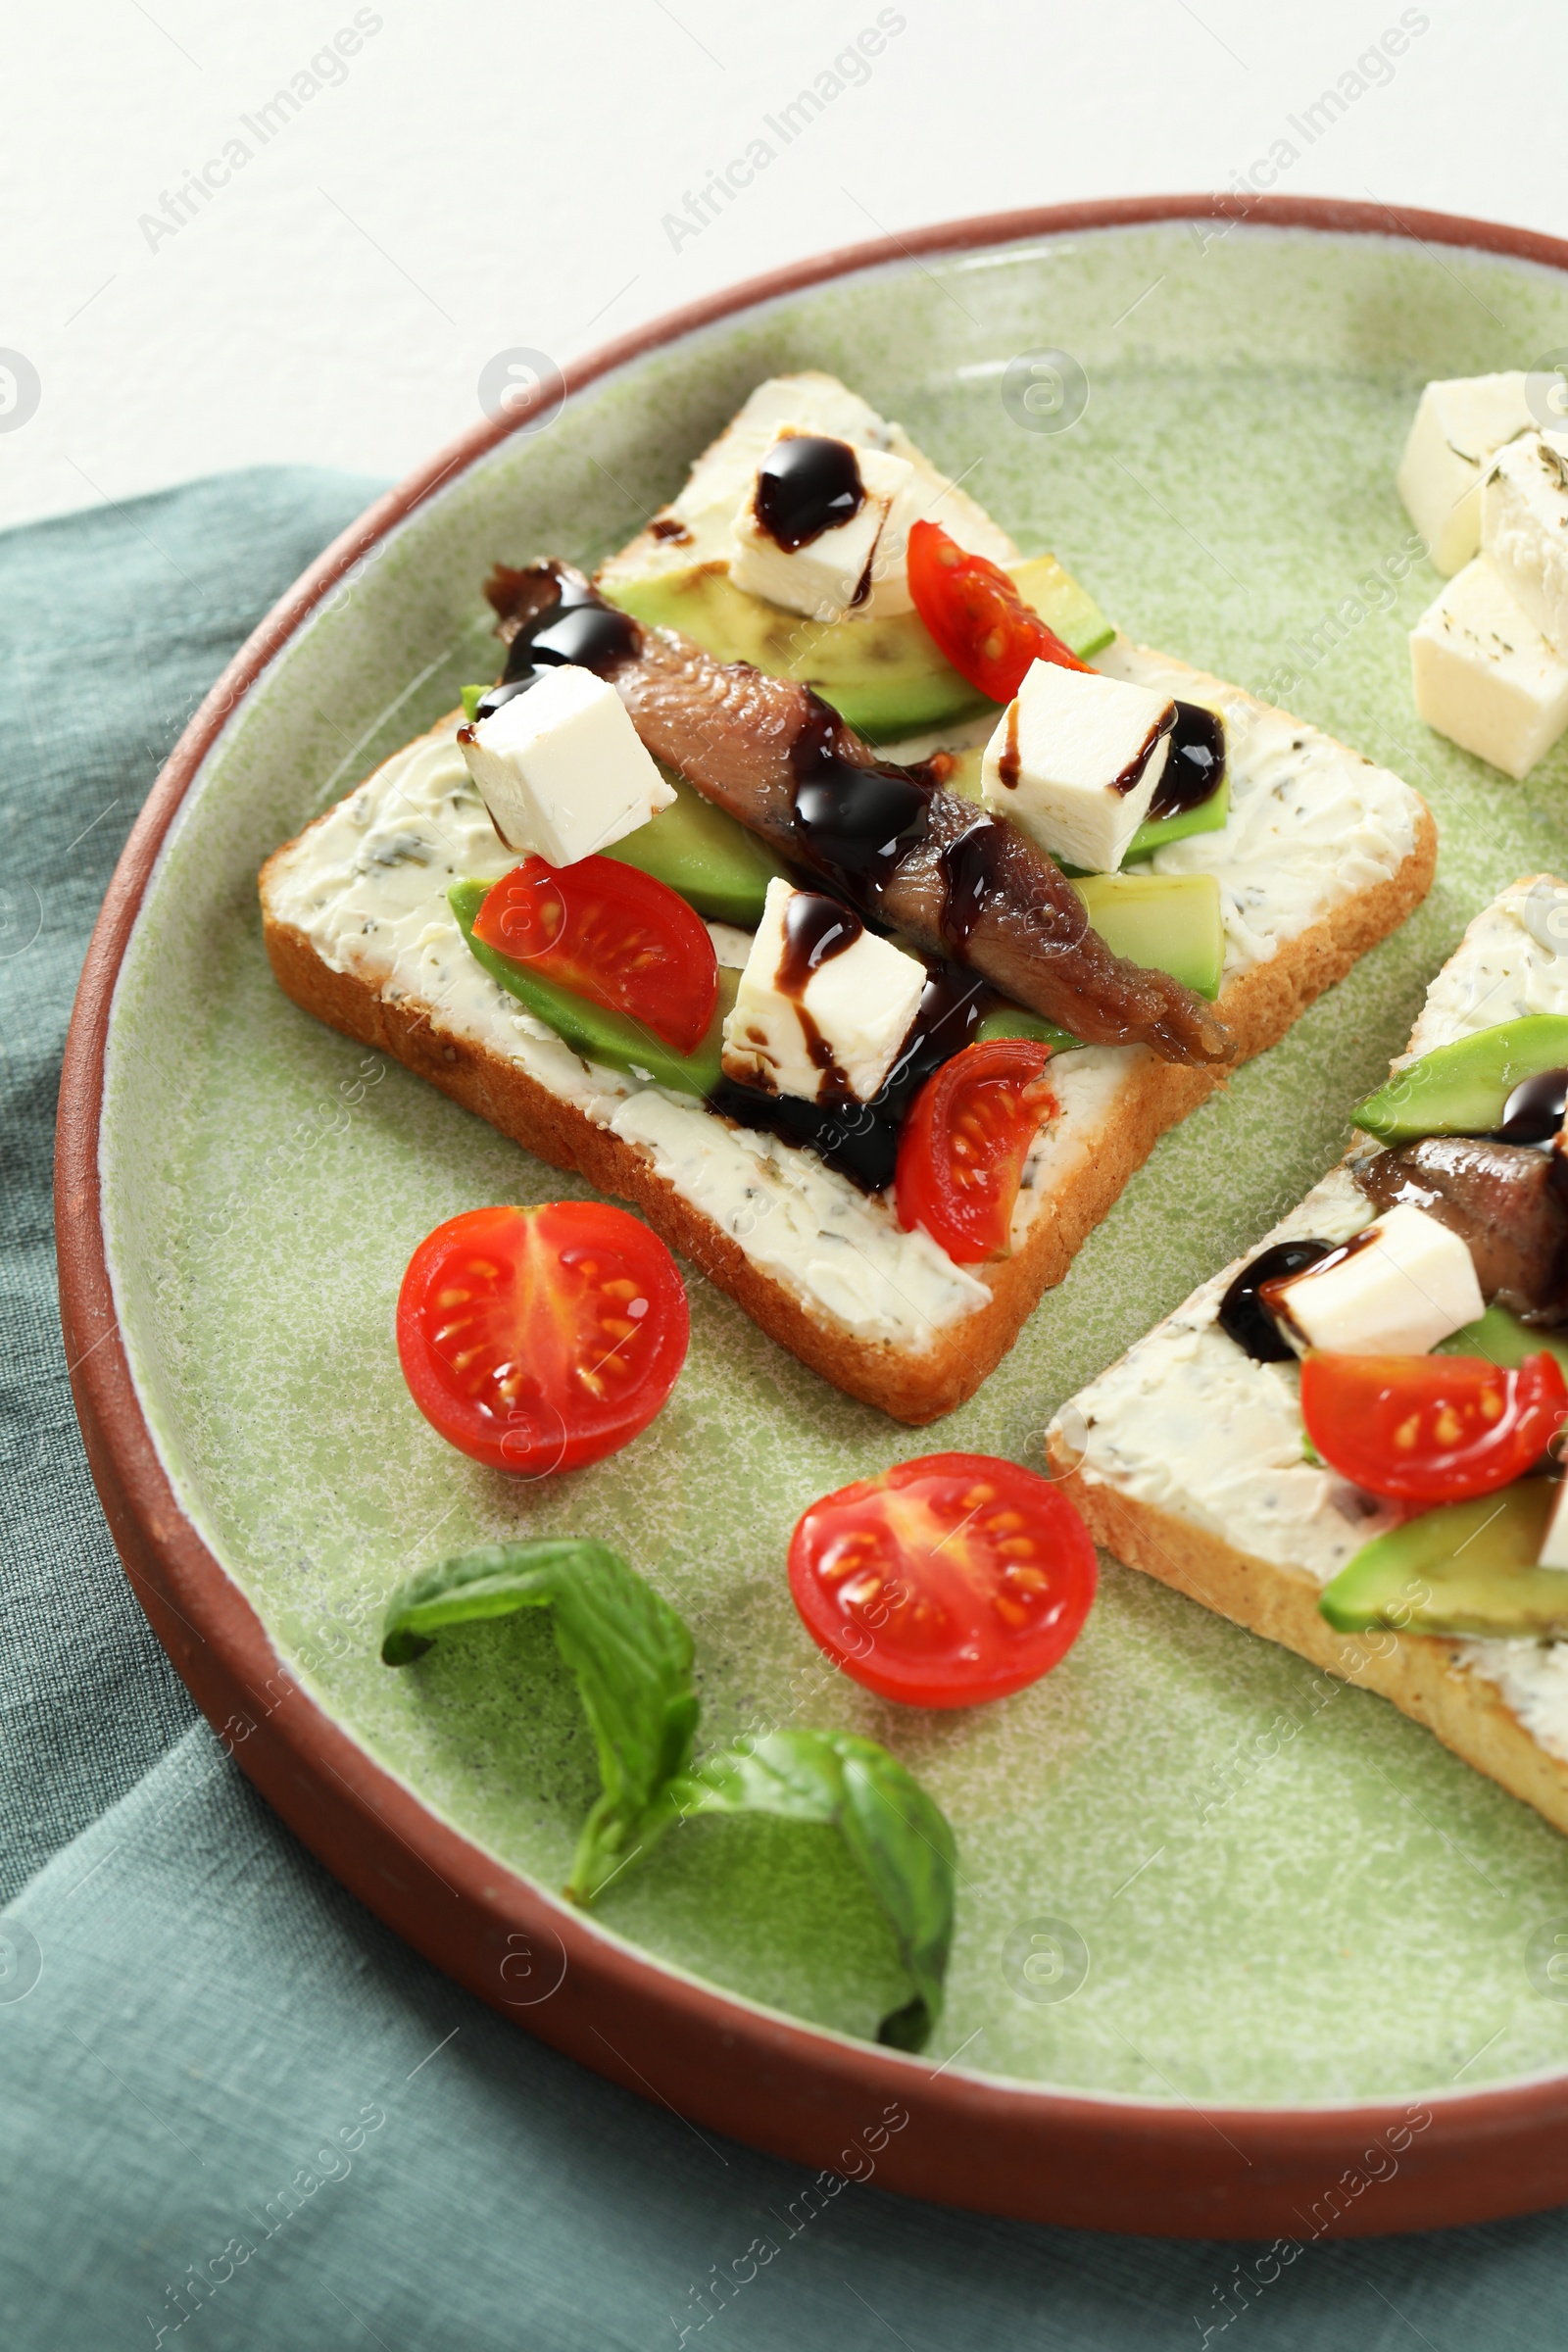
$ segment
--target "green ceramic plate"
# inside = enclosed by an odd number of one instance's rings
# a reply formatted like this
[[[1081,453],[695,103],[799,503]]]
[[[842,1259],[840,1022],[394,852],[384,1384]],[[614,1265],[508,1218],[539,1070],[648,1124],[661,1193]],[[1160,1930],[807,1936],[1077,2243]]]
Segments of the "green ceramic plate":
[[[961,1878],[949,2007],[934,2053],[994,2077],[1174,2104],[1370,2100],[1500,2084],[1568,2064],[1568,2008],[1531,1981],[1531,1935],[1568,1912],[1568,1849],[1552,1831],[1394,1711],[1113,1564],[1075,1651],[1040,1686],[984,1711],[930,1716],[887,1708],[827,1674],[794,1614],[783,1574],[789,1530],[809,1498],[932,1446],[993,1450],[1038,1466],[1050,1411],[1260,1231],[1339,1154],[1350,1106],[1377,1082],[1467,918],[1517,873],[1568,865],[1564,753],[1515,787],[1423,730],[1411,709],[1405,632],[1439,583],[1410,548],[1394,469],[1423,381],[1529,363],[1568,344],[1566,281],[1523,261],[1373,236],[1169,221],[885,266],[724,318],[594,381],[544,431],[508,438],[419,507],[294,636],[217,740],[147,887],[115,998],[103,1127],[104,1224],[119,1312],[141,1400],[183,1506],[320,1706],[440,1816],[523,1876],[558,1888],[593,1784],[590,1751],[545,1626],[529,1618],[448,1638],[412,1672],[379,1666],[375,1631],[386,1592],[412,1566],[495,1536],[573,1530],[612,1539],[691,1620],[710,1734],[792,1718],[874,1735],[919,1772],[956,1827]],[[694,1274],[690,1365],[662,1419],[620,1456],[560,1484],[510,1484],[450,1452],[413,1409],[393,1355],[393,1300],[414,1244],[462,1208],[579,1191],[418,1082],[303,1016],[272,985],[261,947],[254,876],[265,856],[495,664],[478,587],[490,562],[555,551],[588,564],[629,537],[761,375],[806,366],[835,370],[906,427],[1030,549],[1053,548],[1130,633],[1278,698],[1416,782],[1439,814],[1444,854],[1431,901],[1268,1054],[1163,1142],[977,1398],[920,1440],[808,1375]],[[825,1833],[691,1824],[604,1899],[604,1928],[681,1972],[855,2037],[902,1995],[891,1942]],[[1066,350],[1086,371],[1088,408],[1063,431],[1018,399],[1020,354]],[[1024,1970],[1036,1934],[1066,1955]]]

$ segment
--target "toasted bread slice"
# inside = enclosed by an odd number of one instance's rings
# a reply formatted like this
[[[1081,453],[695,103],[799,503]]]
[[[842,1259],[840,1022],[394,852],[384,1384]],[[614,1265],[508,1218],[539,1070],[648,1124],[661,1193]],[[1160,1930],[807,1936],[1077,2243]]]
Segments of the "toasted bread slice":
[[[1333,1171],[1254,1250],[1216,1276],[1059,1411],[1047,1435],[1052,1464],[1097,1539],[1118,1558],[1344,1679],[1381,1692],[1464,1759],[1568,1833],[1568,1642],[1504,1641],[1378,1632],[1346,1635],[1333,1630],[1317,1608],[1323,1587],[1390,1519],[1302,1454],[1294,1366],[1259,1366],[1216,1327],[1215,1315],[1234,1274],[1271,1241],[1299,1237],[1346,1240],[1377,1212],[1343,1166]],[[1431,988],[1406,1059],[1459,1036],[1530,1012],[1568,1011],[1568,956],[1558,955],[1558,936],[1568,936],[1568,885],[1541,875],[1516,882],[1477,917]]]
[[[582,1062],[490,979],[467,952],[444,895],[452,879],[494,879],[510,867],[454,744],[455,716],[404,751],[268,861],[260,880],[267,949],[280,986],[302,1007],[361,1042],[393,1054],[534,1153],[633,1203],[657,1232],[739,1302],[763,1330],[833,1384],[911,1425],[931,1421],[972,1396],[1160,1136],[1224,1080],[1224,1070],[1162,1064],[1144,1047],[1078,1050],[1052,1063],[1057,1109],[1035,1140],[1014,1218],[1012,1254],[997,1265],[959,1268],[922,1232],[903,1234],[888,1200],[867,1199],[809,1152],[735,1127],[700,1102]],[[1228,955],[1219,1007],[1245,1058],[1279,1041],[1309,1003],[1404,918],[1431,884],[1436,829],[1421,798],[1398,779],[1233,687],[1117,639],[1101,665],[1224,710],[1231,745],[1232,809],[1226,828],[1162,850],[1163,869],[1214,871],[1226,906]],[[719,952],[744,953],[745,935],[729,934]]]

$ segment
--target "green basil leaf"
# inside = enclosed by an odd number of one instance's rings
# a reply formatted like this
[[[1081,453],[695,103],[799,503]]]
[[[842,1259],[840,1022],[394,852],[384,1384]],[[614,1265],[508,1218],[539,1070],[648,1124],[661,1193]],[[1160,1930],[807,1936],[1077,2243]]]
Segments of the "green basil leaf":
[[[566,1893],[586,1904],[631,1860],[647,1852],[678,1820],[695,1815],[757,1812],[838,1830],[894,1929],[914,1997],[880,2022],[879,2040],[909,2050],[922,2048],[941,2013],[954,1918],[955,1851],[953,1833],[941,1810],[894,1756],[872,1740],[835,1732],[781,1730],[691,1763],[700,1704],[691,1687],[693,1644],[685,1622],[609,1546],[590,1540],[547,1539],[482,1547],[414,1575],[393,1594],[383,1628],[382,1658],[400,1667],[422,1655],[445,1627],[504,1616],[525,1607],[550,1607],[559,1652],[573,1674],[596,1742],[603,1791],[583,1826]]]
[[[603,1788],[581,1835],[566,1892],[585,1903],[631,1855],[669,1826],[665,1792],[691,1760],[700,1704],[691,1688],[692,1641],[683,1619],[609,1546],[591,1540],[541,1540],[483,1547],[414,1575],[393,1595],[383,1628],[382,1660],[392,1666],[406,1665],[428,1648],[437,1633],[449,1626],[507,1615],[525,1607],[552,1607],[557,1647],[573,1675],[595,1740]]]
[[[915,1988],[912,2000],[880,2021],[879,2041],[909,2050],[921,2049],[940,2016],[954,1922],[955,1839],[946,1816],[903,1765],[875,1741],[836,1732],[782,1730],[714,1753],[686,1774],[668,1794],[672,1811],[681,1814],[763,1812],[791,1820],[837,1827],[894,1928],[904,1965]]]

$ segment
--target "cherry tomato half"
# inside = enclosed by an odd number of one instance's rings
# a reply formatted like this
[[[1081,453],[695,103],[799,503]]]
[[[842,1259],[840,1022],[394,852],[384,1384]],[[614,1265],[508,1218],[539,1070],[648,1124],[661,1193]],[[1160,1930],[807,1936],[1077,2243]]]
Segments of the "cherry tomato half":
[[[639,868],[595,855],[566,867],[553,868],[542,858],[530,857],[490,888],[472,927],[480,942],[612,1011],[641,1020],[677,1054],[693,1054],[712,1022],[718,989],[716,955],[707,925],[675,891]]]
[[[672,1257],[662,1242],[635,1217],[608,1203],[570,1201],[533,1207],[494,1206],[467,1212],[440,1225],[415,1250],[400,1290],[396,1339],[404,1376],[418,1409],[450,1444],[490,1467],[535,1477],[575,1469],[617,1449],[647,1427],[666,1401],[685,1360],[690,1329],[686,1295]]]
[[[970,1263],[1005,1256],[1022,1169],[1033,1137],[1056,1105],[1043,1075],[1052,1048],[1030,1040],[1003,1039],[970,1044],[938,1068],[922,1086],[900,1131],[894,1197],[901,1227],[923,1227],[956,1263]]]
[[[1084,1522],[1055,1485],[1018,1465],[982,1454],[945,1453],[912,1460],[821,1499],[803,1514],[788,1553],[791,1592],[808,1633],[847,1675],[884,1698],[933,1708],[956,1708],[1007,1695],[1037,1680],[1058,1662],[1080,1632],[1097,1591],[1096,1551]]]
[[[1032,662],[1042,660],[1081,671],[1088,667],[1025,602],[1009,575],[985,558],[964,551],[941,526],[923,519],[912,524],[907,541],[906,568],[909,591],[919,617],[949,662],[972,685],[998,703],[1011,702]]]
[[[1554,1358],[1545,1353],[1531,1356],[1515,1371],[1483,1359],[1450,1355],[1410,1356],[1323,1353],[1306,1356],[1301,1367],[1301,1409],[1308,1435],[1321,1457],[1350,1482],[1376,1494],[1417,1501],[1447,1501],[1486,1494],[1520,1477],[1538,1460],[1568,1414],[1568,1387]]]

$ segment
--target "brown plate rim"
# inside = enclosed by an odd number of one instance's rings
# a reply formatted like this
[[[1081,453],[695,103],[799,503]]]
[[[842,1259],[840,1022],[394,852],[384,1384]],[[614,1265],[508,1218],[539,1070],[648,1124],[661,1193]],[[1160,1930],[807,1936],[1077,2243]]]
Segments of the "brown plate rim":
[[[254,1610],[184,1514],[141,1407],[115,1314],[102,1221],[99,1137],[113,999],[122,959],[157,856],[185,794],[232,711],[335,583],[455,474],[530,421],[555,388],[544,385],[510,417],[479,422],[377,501],[314,563],[259,625],[203,701],[156,781],[118,864],[86,955],[65,1051],[57,1135],[56,1210],[62,1323],[72,1389],[95,1483],[128,1577],[161,1642],[227,1750],[305,1843],[372,1911],[472,1992],[592,2068],[691,2122],[838,2176],[867,2177],[906,2194],[1034,2221],[1172,2236],[1297,2239],[1421,2230],[1545,2208],[1568,2200],[1568,2074],[1420,2100],[1207,2108],[1059,2091],[944,2068],[804,2025],[695,1980],[609,1936],[447,1827],[287,1677]],[[1568,272],[1568,242],[1494,222],[1348,200],[1229,194],[1153,196],[1010,211],[943,222],[819,254],[673,311],[564,368],[567,397],[631,361],[743,311],[866,269],[1031,239],[1186,219],[1471,248]]]

